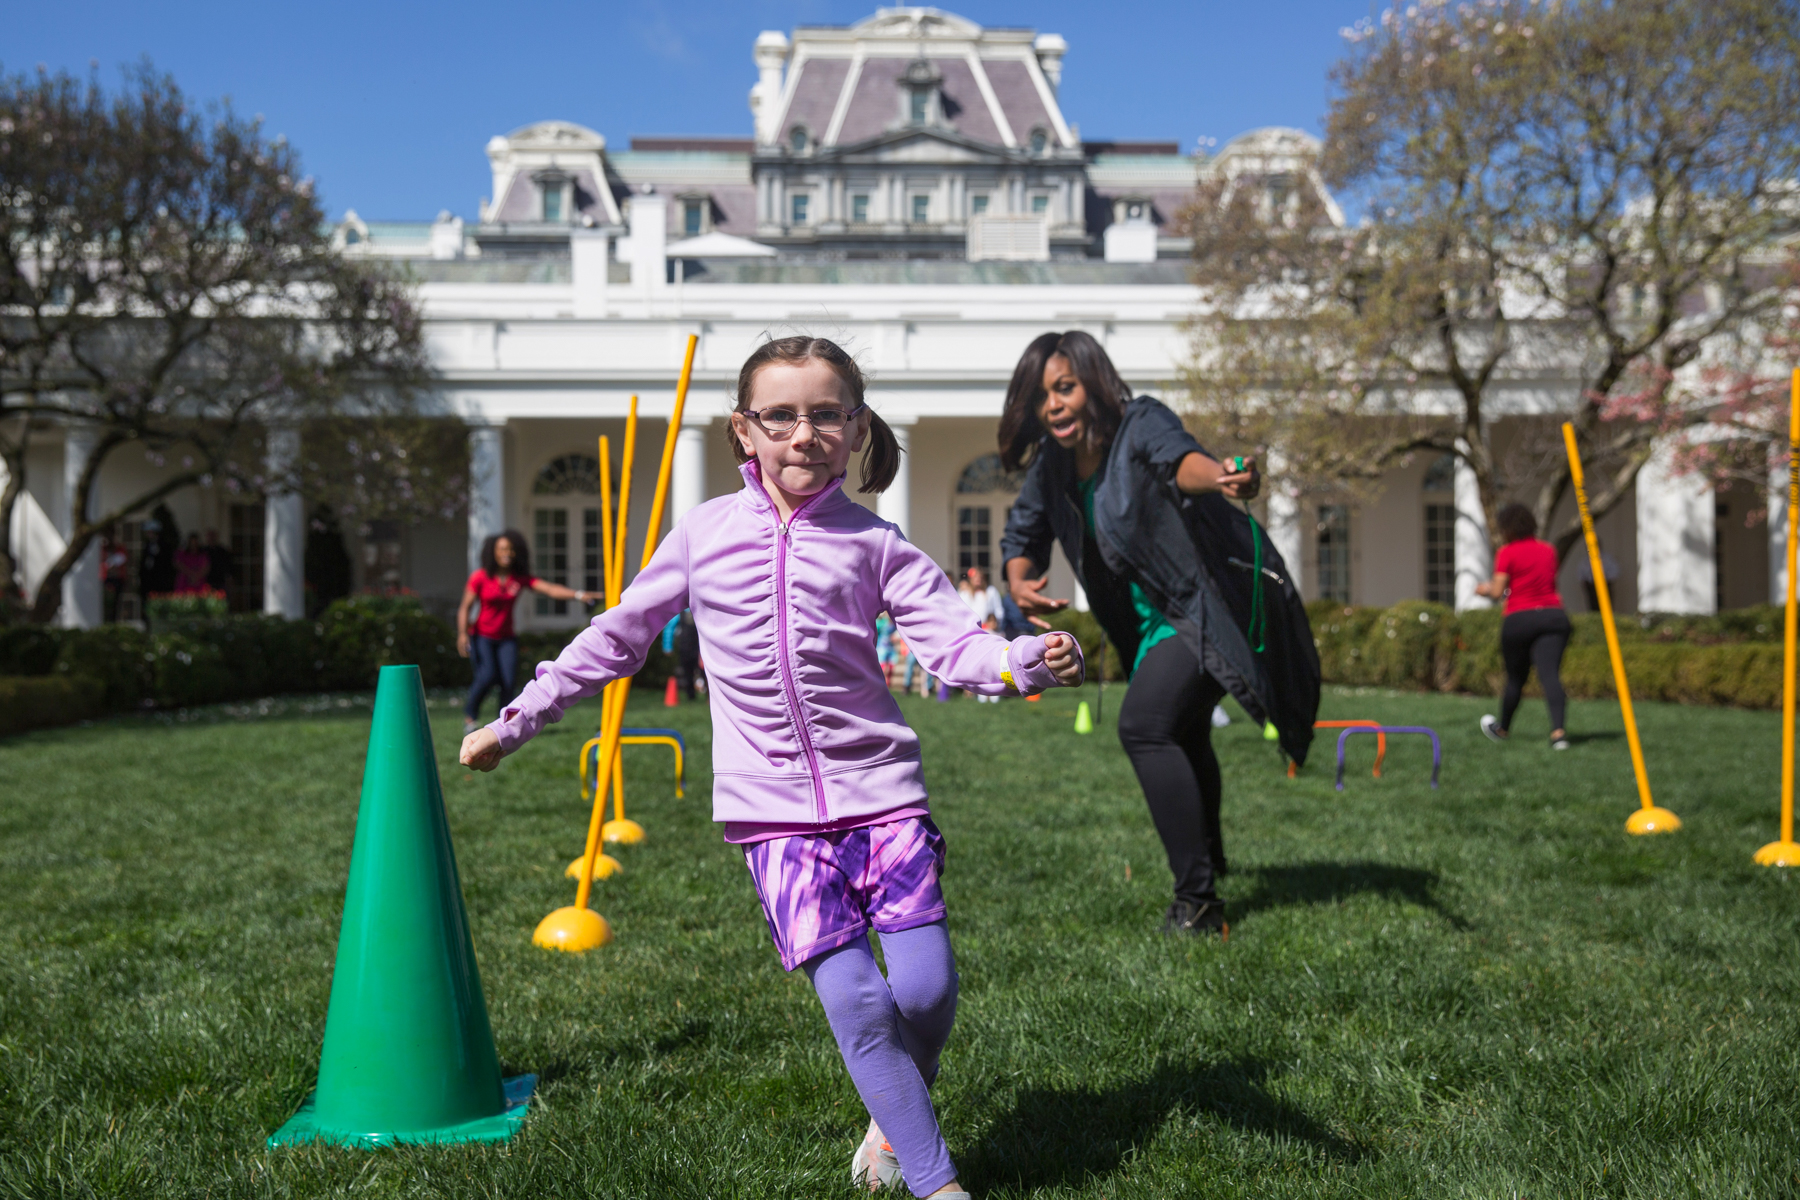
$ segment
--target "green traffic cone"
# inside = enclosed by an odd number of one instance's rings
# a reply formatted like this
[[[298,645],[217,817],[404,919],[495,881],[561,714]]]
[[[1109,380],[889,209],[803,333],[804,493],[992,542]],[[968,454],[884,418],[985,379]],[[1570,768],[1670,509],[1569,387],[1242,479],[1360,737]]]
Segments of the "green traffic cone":
[[[267,1140],[273,1146],[319,1141],[366,1148],[398,1142],[431,1143],[507,1140],[522,1123],[536,1076],[502,1080],[472,944],[447,822],[418,666],[388,666],[380,672],[316,1090],[293,1117]]]
[[[1088,734],[1093,732],[1094,726],[1089,706],[1086,701],[1081,701],[1078,705],[1074,728],[1076,734]]]

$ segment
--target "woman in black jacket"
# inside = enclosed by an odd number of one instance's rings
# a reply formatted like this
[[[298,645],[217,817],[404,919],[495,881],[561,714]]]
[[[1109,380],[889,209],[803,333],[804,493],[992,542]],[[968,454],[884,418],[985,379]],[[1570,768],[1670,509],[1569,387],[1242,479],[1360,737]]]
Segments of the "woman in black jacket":
[[[1006,469],[1027,471],[1001,543],[1007,583],[1016,604],[1036,621],[1069,603],[1042,595],[1052,541],[1060,543],[1132,681],[1118,716],[1120,739],[1130,758],[1169,858],[1175,892],[1164,931],[1225,936],[1228,930],[1215,882],[1226,866],[1220,831],[1221,770],[1210,742],[1212,708],[1230,692],[1260,724],[1273,726],[1289,758],[1304,763],[1319,695],[1319,665],[1303,606],[1277,551],[1230,500],[1253,499],[1261,483],[1252,458],[1228,468],[1210,455],[1160,401],[1132,396],[1105,352],[1089,334],[1045,333],[1030,344],[1014,370],[999,430],[999,454]]]

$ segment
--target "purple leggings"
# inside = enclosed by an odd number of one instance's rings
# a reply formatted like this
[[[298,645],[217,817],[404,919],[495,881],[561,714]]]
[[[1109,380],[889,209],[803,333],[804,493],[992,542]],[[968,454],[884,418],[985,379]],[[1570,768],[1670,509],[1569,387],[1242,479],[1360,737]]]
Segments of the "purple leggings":
[[[942,921],[898,932],[879,934],[889,973],[884,980],[866,937],[822,953],[801,964],[820,999],[849,1073],[866,1107],[896,1152],[909,1190],[924,1198],[956,1177],[927,1090],[938,1074],[938,1059],[954,1022],[958,981],[946,924]]]

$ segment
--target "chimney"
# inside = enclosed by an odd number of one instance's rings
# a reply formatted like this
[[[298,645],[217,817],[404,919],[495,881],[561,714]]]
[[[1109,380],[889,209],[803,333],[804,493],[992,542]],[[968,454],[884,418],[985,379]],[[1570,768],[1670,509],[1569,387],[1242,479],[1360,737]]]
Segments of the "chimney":
[[[667,213],[664,197],[648,191],[648,185],[642,185],[647,191],[631,197],[629,204],[630,241],[629,246],[633,289],[641,293],[661,290],[667,283],[666,225]]]
[[[1042,34],[1037,37],[1034,43],[1034,48],[1041,68],[1053,92],[1059,90],[1062,71],[1062,60],[1067,51],[1067,43],[1062,36],[1055,34]]]
[[[433,259],[448,260],[462,258],[464,251],[464,222],[445,210],[440,212],[430,230],[430,254]]]
[[[778,141],[779,130],[775,128],[783,85],[783,72],[791,49],[788,37],[779,31],[764,31],[755,39],[754,56],[759,73],[759,81],[750,91],[749,104],[755,121],[756,137],[759,144],[768,145]]]

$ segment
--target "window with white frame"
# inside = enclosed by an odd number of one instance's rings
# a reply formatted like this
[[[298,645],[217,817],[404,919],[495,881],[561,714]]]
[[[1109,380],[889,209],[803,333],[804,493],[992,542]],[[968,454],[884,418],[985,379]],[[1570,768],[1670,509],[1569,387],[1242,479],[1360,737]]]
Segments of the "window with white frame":
[[[1423,478],[1421,488],[1426,501],[1424,505],[1424,594],[1427,601],[1446,604],[1455,602],[1455,561],[1454,548],[1456,517],[1453,496],[1456,457],[1451,454],[1443,454],[1429,466]]]
[[[975,216],[983,215],[988,211],[990,200],[989,194],[984,193],[977,193],[970,196],[970,215]]]
[[[1320,505],[1316,527],[1316,557],[1319,598],[1349,604],[1351,592],[1350,565],[1350,511],[1347,505]]]
[[[697,237],[705,233],[707,202],[701,198],[687,198],[682,201],[682,232],[685,237]]]
[[[806,193],[798,193],[790,196],[790,223],[797,226],[808,224],[810,217],[810,195]]]
[[[599,491],[598,458],[572,453],[558,458],[546,465],[533,480],[531,513],[532,573],[547,581],[592,592],[602,591],[602,562],[601,511],[596,502]],[[548,617],[570,616],[571,602],[535,595],[533,614]]]
[[[866,224],[869,220],[870,196],[866,193],[854,193],[851,198],[851,221],[855,224]]]
[[[1041,128],[1037,128],[1032,130],[1029,136],[1029,145],[1032,155],[1041,155],[1045,153],[1049,144],[1049,136],[1047,131]]]
[[[913,223],[918,224],[928,223],[930,215],[930,196],[923,194],[915,194],[910,197],[910,218]]]
[[[542,185],[542,220],[547,223],[557,223],[563,220],[563,188],[560,182],[545,181]]]
[[[1047,214],[1051,198],[1047,195],[1039,194],[1030,197],[1030,210],[1032,214],[1037,215]]]

